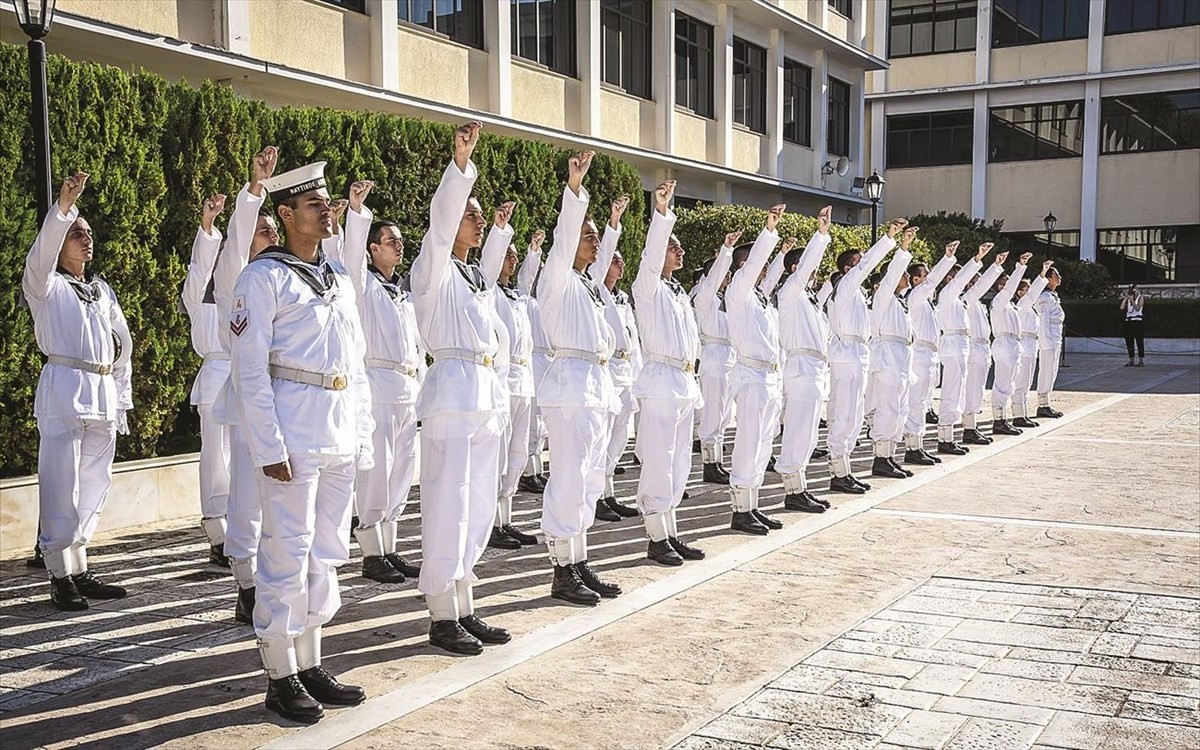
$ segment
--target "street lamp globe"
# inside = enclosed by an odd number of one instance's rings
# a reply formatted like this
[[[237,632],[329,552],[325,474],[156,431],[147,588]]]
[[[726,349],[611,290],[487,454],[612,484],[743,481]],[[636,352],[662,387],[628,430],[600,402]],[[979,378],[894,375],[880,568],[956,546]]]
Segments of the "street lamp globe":
[[[1043,219],[1045,228],[1048,234],[1053,232],[1057,221],[1057,219],[1051,211]]]
[[[34,40],[43,39],[49,32],[52,24],[56,0],[12,0],[20,27],[28,37]]]
[[[881,199],[885,180],[878,174],[877,170],[873,170],[872,174],[866,179],[863,186],[864,196],[873,203],[878,203]]]

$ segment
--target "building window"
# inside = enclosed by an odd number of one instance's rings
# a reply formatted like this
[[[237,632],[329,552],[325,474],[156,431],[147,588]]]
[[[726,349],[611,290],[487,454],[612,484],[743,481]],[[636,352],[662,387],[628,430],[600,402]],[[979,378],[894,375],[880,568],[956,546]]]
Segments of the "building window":
[[[1106,267],[1113,279],[1119,283],[1128,282],[1167,283],[1177,282],[1194,283],[1200,280],[1200,225],[1184,226],[1104,229],[1098,230],[1097,261]]]
[[[714,28],[681,13],[676,13],[675,38],[675,103],[703,117],[714,117],[714,55],[713,48]]]
[[[765,133],[766,77],[766,50],[734,36],[733,45],[733,111],[734,121],[758,133]]]
[[[977,0],[892,0],[890,14],[889,56],[893,58],[962,51],[974,51],[976,46],[977,10]]]
[[[1200,0],[1108,0],[1106,7],[1105,34],[1115,34],[1171,28],[1200,24]]]
[[[601,64],[603,81],[621,88],[630,94],[647,99],[651,98],[651,63],[650,59],[651,5],[650,0],[601,0]]]
[[[786,141],[804,146],[811,146],[811,88],[812,72],[810,68],[795,61],[785,58],[783,69],[783,137]]]
[[[570,76],[576,76],[576,3],[572,0],[511,0],[512,51],[515,55],[541,64],[557,72]]]
[[[1164,151],[1200,148],[1200,90],[1186,92],[1171,92],[1113,97],[1102,99],[1102,119],[1101,152],[1107,154],[1147,151]]]
[[[398,0],[398,20],[427,28],[436,33],[444,35],[457,42],[483,50],[483,17],[482,0]]]
[[[893,168],[972,164],[973,114],[972,110],[962,110],[921,114],[888,116],[887,121],[886,144],[887,168]]]
[[[853,17],[852,10],[853,4],[853,0],[828,0],[828,6],[847,18],[852,19]]]
[[[344,9],[360,13],[365,13],[365,0],[324,0],[324,2],[340,7]]]
[[[1045,231],[1027,232],[1003,232],[1002,237],[1009,241],[1009,247],[1033,252],[1037,258],[1059,260],[1080,260],[1081,235],[1079,230],[1060,230],[1048,235]]]
[[[1082,155],[1083,135],[1083,101],[997,108],[990,110],[989,162],[998,162],[1077,157]]]
[[[994,0],[992,24],[993,44],[995,48],[1086,38],[1088,33],[1088,17],[1090,3],[1084,0]]]
[[[850,106],[851,88],[849,84],[829,77],[828,96],[827,150],[828,155],[841,156],[849,156],[851,115]]]

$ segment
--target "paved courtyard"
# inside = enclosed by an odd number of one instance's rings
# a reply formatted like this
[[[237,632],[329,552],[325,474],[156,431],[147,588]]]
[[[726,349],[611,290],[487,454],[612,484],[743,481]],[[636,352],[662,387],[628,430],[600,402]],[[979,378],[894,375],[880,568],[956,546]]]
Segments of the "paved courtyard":
[[[252,631],[232,622],[233,590],[227,572],[204,564],[205,541],[189,522],[101,533],[90,559],[100,575],[129,586],[131,596],[77,613],[55,613],[46,600],[46,583],[5,550],[0,570],[0,740],[5,748],[56,747],[533,748],[922,748],[1196,749],[1200,738],[1200,357],[1156,358],[1143,370],[1121,368],[1123,357],[1075,357],[1061,376],[1064,417],[899,481],[881,480],[863,497],[829,496],[836,508],[820,516],[784,512],[778,476],[769,475],[763,505],[787,525],[765,538],[729,532],[727,496],[694,473],[680,519],[683,536],[708,551],[707,560],[668,570],[644,560],[645,539],[637,521],[597,525],[591,533],[593,565],[624,586],[625,594],[594,609],[576,609],[550,600],[548,567],[542,548],[488,554],[479,570],[479,614],[513,630],[514,642],[462,660],[428,648],[424,606],[413,586],[386,587],[358,577],[357,558],[341,571],[344,608],[327,629],[326,664],[372,696],[358,709],[333,711],[317,726],[303,728],[265,713]],[[404,553],[417,553],[417,493],[402,529]],[[517,524],[536,526],[538,498],[518,497]],[[628,465],[617,492],[628,499],[636,491],[637,467]],[[865,442],[855,468],[867,472],[870,460]],[[825,467],[813,465],[814,485],[824,487]]]

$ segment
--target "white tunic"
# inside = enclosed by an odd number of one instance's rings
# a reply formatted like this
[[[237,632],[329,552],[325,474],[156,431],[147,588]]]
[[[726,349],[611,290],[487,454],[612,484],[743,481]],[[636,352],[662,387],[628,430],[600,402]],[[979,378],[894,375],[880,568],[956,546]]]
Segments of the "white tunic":
[[[824,253],[831,241],[831,235],[818,232],[811,237],[795,270],[778,290],[778,303],[780,318],[780,335],[781,347],[788,356],[789,363],[799,356],[823,358],[827,354],[829,330],[827,318],[814,297],[808,293],[808,281],[812,273],[820,264]]]
[[[589,198],[585,188],[577,195],[568,188],[563,190],[562,207],[554,233],[553,243],[537,284],[537,294],[541,323],[554,357],[538,387],[538,402],[541,407],[581,407],[617,411],[620,405],[606,364],[615,349],[615,335],[605,316],[604,304],[596,284],[588,277],[573,268]],[[584,356],[571,356],[567,350],[581,352]]]
[[[635,375],[633,352],[635,345],[635,328],[631,328],[627,319],[629,311],[627,306],[618,306],[615,297],[605,284],[608,272],[617,247],[622,230],[620,224],[615,228],[606,223],[603,237],[596,260],[589,268],[589,275],[597,287],[604,305],[605,318],[614,334],[614,354],[607,364],[616,388],[626,388],[634,383]]]
[[[990,316],[991,327],[996,338],[1011,339],[1014,343],[1019,339],[1020,327],[1020,317],[1016,306],[1011,302],[1028,266],[1018,263],[1002,289],[996,294],[991,303]]]
[[[222,241],[222,233],[214,226],[210,234],[199,228],[193,243],[190,261],[181,296],[190,323],[192,348],[204,360],[194,382],[189,401],[194,405],[212,404],[228,377],[230,369],[228,358],[220,339],[221,320],[214,298],[205,299],[208,294],[215,264]]]
[[[1039,316],[1038,343],[1039,349],[1057,349],[1062,345],[1065,319],[1065,314],[1057,292],[1046,289],[1039,295],[1035,303]]]
[[[965,286],[978,272],[982,264],[972,257],[959,271],[955,276],[942,290],[935,308],[935,319],[942,332],[942,336],[939,342],[939,355],[943,358],[965,359],[969,348],[969,320],[966,302],[962,298],[962,293]]]
[[[1038,346],[1039,315],[1036,307],[1036,303],[1047,284],[1047,277],[1039,275],[1032,283],[1030,288],[1017,304],[1017,308],[1020,319],[1020,354],[1024,357],[1036,357]]]
[[[480,268],[487,283],[496,286],[494,300],[497,316],[507,335],[508,347],[508,359],[504,377],[506,385],[511,396],[530,398],[534,397],[534,379],[532,367],[532,357],[533,343],[529,309],[529,297],[517,289],[505,289],[497,285],[500,272],[513,236],[513,229],[509,225],[503,228],[492,226],[481,253]]]
[[[860,262],[841,277],[828,302],[829,315],[832,337],[830,348],[830,360],[865,360],[867,356],[866,341],[870,334],[870,320],[866,297],[862,289],[862,283],[887,254],[895,247],[896,241],[885,234],[861,257]]]
[[[36,417],[114,421],[122,422],[123,412],[132,408],[130,355],[132,342],[127,323],[113,290],[103,279],[92,276],[82,283],[57,270],[59,254],[67,233],[80,214],[75,206],[64,216],[55,204],[50,210],[27,257],[21,286],[31,311],[37,345],[44,354],[112,366],[112,373],[104,375],[65,365],[46,363],[41,371],[35,395],[34,412]],[[121,351],[119,358],[116,351],[118,339]]]
[[[363,362],[364,342],[352,284],[342,265],[321,257],[312,267],[319,277],[329,280],[330,291],[319,295],[292,269],[279,260],[260,257],[246,266],[235,284],[231,319],[232,382],[241,406],[240,423],[255,466],[261,467],[286,461],[291,454],[359,455],[359,468],[369,468],[374,423],[371,413],[371,398]],[[339,391],[270,376],[269,364],[330,376],[342,374],[348,386]]]
[[[417,414],[420,419],[448,412],[476,413],[493,412],[507,414],[509,406],[507,393],[493,367],[484,363],[497,355],[500,342],[495,326],[493,290],[482,283],[482,278],[469,279],[470,268],[462,265],[452,255],[453,244],[477,175],[475,165],[469,162],[465,174],[452,161],[445,171],[430,207],[430,225],[410,272],[412,295],[421,340],[436,360],[426,375],[417,403]],[[479,362],[439,355],[451,350],[476,354]]]
[[[692,295],[695,307],[695,315],[701,341],[700,366],[702,370],[717,368],[732,368],[737,358],[729,338],[728,321],[724,296],[720,288],[732,264],[732,249],[724,245],[719,251],[709,271],[694,288]]]
[[[871,344],[870,372],[891,371],[908,380],[911,367],[913,328],[904,301],[896,294],[896,289],[912,258],[912,253],[899,248],[890,261],[885,274],[872,300],[871,314],[874,328]]]
[[[980,277],[972,287],[963,294],[963,299],[966,304],[968,321],[967,327],[970,339],[974,342],[988,344],[991,332],[988,314],[981,301],[982,296],[992,287],[1002,271],[1002,266],[993,263]]]
[[[691,301],[680,283],[662,276],[670,236],[676,220],[675,214],[668,208],[667,215],[654,211],[636,277],[632,286],[634,305],[645,360],[633,391],[638,398],[675,399],[693,402],[697,407],[701,405],[701,393],[693,366],[700,353],[699,330]],[[672,363],[665,363],[655,358],[666,358]]]
[[[399,276],[387,280],[369,265],[368,238],[374,214],[364,206],[360,213],[348,208],[342,250],[345,267],[355,291],[359,316],[364,338],[366,371],[373,401],[377,403],[400,404],[413,404],[417,399],[424,368],[424,357],[418,345],[415,313],[409,293],[401,289]]]
[[[725,297],[730,337],[739,362],[750,370],[742,376],[751,374],[760,379],[779,380],[779,327],[778,312],[769,302],[758,286],[759,277],[779,240],[777,232],[764,228],[756,240],[745,263],[734,275],[727,288]]]
[[[941,260],[930,269],[924,281],[912,288],[907,295],[908,311],[913,330],[914,341],[926,343],[934,347],[938,346],[939,336],[939,329],[932,300],[938,286],[956,262],[953,256],[944,256]]]

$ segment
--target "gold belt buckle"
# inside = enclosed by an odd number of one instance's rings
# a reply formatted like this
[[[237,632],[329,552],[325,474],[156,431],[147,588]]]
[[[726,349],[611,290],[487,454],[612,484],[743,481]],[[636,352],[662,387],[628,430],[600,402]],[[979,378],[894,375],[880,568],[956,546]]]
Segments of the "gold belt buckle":
[[[686,362],[683,369],[685,373],[689,373],[689,374],[693,372],[694,367],[692,362]]]
[[[598,357],[598,364],[602,366],[606,365],[609,359],[604,357],[600,356],[602,357]]]
[[[493,367],[493,358],[488,355],[483,355],[482,362],[483,366],[488,367]]]
[[[97,368],[97,373],[103,376],[110,375],[112,372],[112,365],[108,364],[100,364]]]
[[[342,374],[338,374],[333,377],[331,384],[332,390],[339,391],[346,389],[348,384],[348,381],[346,376]]]

